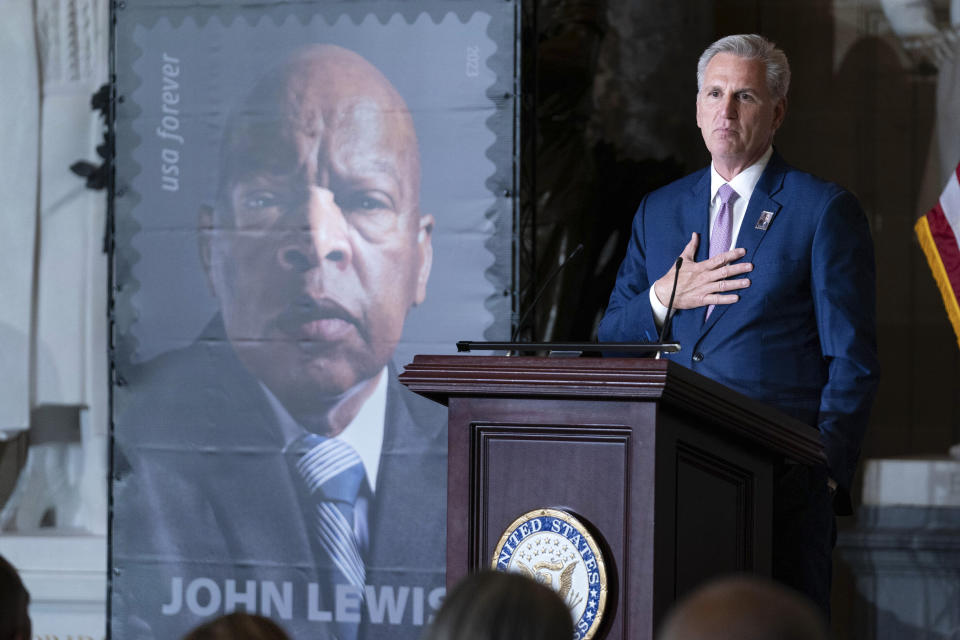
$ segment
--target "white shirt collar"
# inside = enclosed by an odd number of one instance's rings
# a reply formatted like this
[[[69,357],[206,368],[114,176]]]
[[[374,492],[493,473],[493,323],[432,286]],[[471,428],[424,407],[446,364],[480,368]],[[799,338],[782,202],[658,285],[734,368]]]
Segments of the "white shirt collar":
[[[384,437],[388,371],[385,366],[380,373],[376,388],[361,408],[355,417],[337,437],[355,449],[363,462],[371,489],[376,490],[377,474]]]
[[[730,186],[737,192],[740,201],[745,205],[748,201],[772,155],[773,149],[772,144],[757,162],[742,171],[729,181]],[[711,162],[711,197],[709,201],[713,202],[717,196],[717,192],[722,185],[728,182],[717,171],[715,167]]]
[[[355,417],[336,438],[340,439],[351,446],[359,455],[364,466],[371,490],[375,492],[379,462],[383,444],[386,405],[388,369],[384,367],[378,375],[377,384],[372,394],[363,404]],[[271,391],[261,381],[260,385],[275,415],[286,446],[305,434],[306,430],[296,422]]]

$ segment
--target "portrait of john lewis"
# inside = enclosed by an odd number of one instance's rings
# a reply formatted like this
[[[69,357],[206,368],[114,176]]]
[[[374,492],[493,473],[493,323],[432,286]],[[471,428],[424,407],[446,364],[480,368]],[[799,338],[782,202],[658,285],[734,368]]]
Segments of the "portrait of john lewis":
[[[129,372],[126,387],[140,393],[117,397],[114,551],[114,632],[120,637],[178,637],[205,617],[237,607],[276,618],[294,637],[417,638],[444,594],[446,453],[445,409],[400,387],[391,362],[409,309],[425,300],[432,259],[433,215],[420,211],[420,164],[417,135],[404,99],[376,67],[356,53],[334,45],[311,45],[297,50],[260,79],[231,113],[222,138],[215,201],[199,208],[199,248],[205,276],[220,309],[194,343],[145,362]]]

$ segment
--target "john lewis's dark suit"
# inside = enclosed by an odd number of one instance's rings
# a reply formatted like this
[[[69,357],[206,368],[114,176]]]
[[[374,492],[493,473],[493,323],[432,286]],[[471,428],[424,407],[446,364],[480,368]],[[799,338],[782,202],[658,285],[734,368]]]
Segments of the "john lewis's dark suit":
[[[337,627],[315,617],[337,616],[326,568],[308,534],[307,510],[301,500],[299,483],[282,451],[284,445],[274,414],[258,381],[243,368],[215,322],[202,340],[127,372],[127,385],[117,392],[113,541],[113,556],[117,572],[113,579],[114,637],[176,638],[201,620],[185,608],[168,616],[162,608],[171,601],[171,579],[180,576],[185,586],[215,583],[224,596],[218,614],[226,608],[227,580],[248,597],[253,580],[255,609],[280,621],[295,638],[326,638],[338,633]],[[418,638],[443,594],[445,557],[446,409],[411,393],[397,382],[391,368],[388,384],[384,439],[371,518],[371,547],[367,565],[367,584],[373,588],[377,621],[365,616],[359,638]],[[266,611],[263,602],[286,587],[292,592],[290,613],[272,602]],[[207,601],[208,588],[200,586],[201,604]],[[311,598],[311,584],[316,584],[317,595]]]

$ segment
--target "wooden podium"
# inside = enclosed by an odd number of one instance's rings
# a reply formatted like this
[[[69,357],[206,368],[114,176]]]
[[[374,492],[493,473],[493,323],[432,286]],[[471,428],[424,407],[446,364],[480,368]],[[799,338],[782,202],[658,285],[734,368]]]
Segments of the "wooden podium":
[[[449,406],[449,439],[447,537],[447,584],[452,585],[471,571],[491,566],[493,552],[504,531],[520,515],[539,508],[561,508],[590,526],[607,563],[608,597],[602,622],[594,638],[634,640],[650,637],[673,602],[704,580],[730,571],[770,574],[773,467],[780,463],[825,464],[817,430],[672,362],[645,358],[569,358],[419,355],[398,378],[407,388]]]

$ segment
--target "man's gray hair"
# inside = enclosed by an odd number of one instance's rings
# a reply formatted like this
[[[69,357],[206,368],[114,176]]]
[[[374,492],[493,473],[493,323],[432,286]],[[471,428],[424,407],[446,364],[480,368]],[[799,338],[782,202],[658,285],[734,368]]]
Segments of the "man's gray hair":
[[[786,97],[790,82],[790,67],[785,53],[771,42],[762,36],[754,34],[739,34],[724,37],[711,44],[703,53],[698,61],[697,74],[697,83],[698,93],[701,89],[707,66],[712,58],[719,53],[729,53],[742,58],[761,60],[765,65],[768,88],[775,98],[781,99]]]

